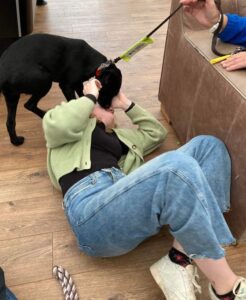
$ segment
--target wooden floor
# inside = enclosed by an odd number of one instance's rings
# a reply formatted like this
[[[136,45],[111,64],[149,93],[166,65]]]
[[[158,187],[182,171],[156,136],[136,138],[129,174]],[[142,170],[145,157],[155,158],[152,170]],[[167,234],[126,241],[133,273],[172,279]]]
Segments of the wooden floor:
[[[28,96],[23,96],[18,107],[17,133],[26,137],[25,143],[19,147],[15,147],[10,144],[5,126],[6,110],[2,96],[0,103],[0,247],[0,266],[4,267],[7,284],[15,293],[19,300],[59,300],[63,298],[60,286],[52,274],[52,266],[61,265],[71,273],[76,283],[81,300],[158,300],[165,299],[149,273],[149,266],[167,252],[171,244],[171,237],[166,228],[157,236],[145,242],[132,252],[121,257],[106,259],[91,258],[78,251],[75,240],[64,215],[61,204],[61,194],[53,189],[47,176],[45,143],[42,132],[40,119],[22,107]],[[44,32],[84,39],[109,58],[114,58],[155,27],[169,12],[170,0],[143,0],[139,1],[127,0],[49,0],[48,6],[36,8],[35,32]],[[155,34],[155,43],[139,53],[128,63],[122,62],[118,64],[123,73],[123,89],[129,97],[149,110],[169,128],[168,138],[155,154],[177,148],[179,144],[174,132],[163,119],[157,97],[165,40],[166,26]],[[228,258],[233,268],[241,275],[246,275],[246,245],[228,248]],[[52,89],[39,106],[48,110],[63,99],[63,95],[55,83]],[[207,282],[202,278],[204,294],[197,299],[207,300]],[[118,115],[120,125],[130,126],[124,116]]]

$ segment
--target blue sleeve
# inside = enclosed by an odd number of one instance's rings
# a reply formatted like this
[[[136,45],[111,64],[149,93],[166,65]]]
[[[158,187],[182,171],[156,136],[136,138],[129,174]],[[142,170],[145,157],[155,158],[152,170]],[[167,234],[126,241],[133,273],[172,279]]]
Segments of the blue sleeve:
[[[242,46],[246,46],[246,17],[239,16],[235,14],[227,14],[228,20],[227,26],[225,28],[218,36],[223,42],[231,43],[236,44]]]

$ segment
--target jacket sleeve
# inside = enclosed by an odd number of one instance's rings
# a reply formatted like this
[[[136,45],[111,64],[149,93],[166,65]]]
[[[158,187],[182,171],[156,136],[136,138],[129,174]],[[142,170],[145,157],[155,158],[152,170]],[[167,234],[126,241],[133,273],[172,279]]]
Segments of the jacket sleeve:
[[[144,156],[150,153],[158,147],[164,140],[167,134],[167,129],[150,113],[136,104],[131,110],[126,113],[131,120],[132,120],[133,124],[137,125],[137,128],[129,129],[127,135],[128,139],[132,141],[135,144],[140,143],[142,151]]]
[[[91,113],[94,107],[94,102],[87,97],[83,97],[78,99],[67,102],[63,102],[47,112],[43,119],[43,128],[46,141],[47,148],[55,148],[64,144],[69,143],[75,142],[80,140],[87,125]]]
[[[243,46],[246,46],[246,17],[239,16],[235,14],[227,14],[228,20],[228,22],[226,26],[222,32],[218,35],[220,39],[224,42],[231,43]]]

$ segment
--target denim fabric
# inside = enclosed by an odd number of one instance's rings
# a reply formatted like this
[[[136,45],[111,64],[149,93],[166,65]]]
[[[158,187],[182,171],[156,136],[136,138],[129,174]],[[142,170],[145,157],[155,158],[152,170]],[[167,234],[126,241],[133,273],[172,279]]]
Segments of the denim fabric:
[[[17,300],[17,299],[13,293],[7,288],[6,289],[6,300]]]
[[[222,257],[226,254],[220,244],[231,244],[235,241],[222,214],[230,208],[230,186],[231,164],[229,155],[224,144],[216,138],[209,136],[199,136],[194,138],[188,143],[177,150],[165,153],[153,159],[126,176],[119,170],[115,168],[100,170],[84,178],[69,189],[64,198],[64,207],[69,222],[76,236],[80,249],[89,255],[104,257],[122,255],[133,249],[147,238],[158,233],[162,225],[169,225],[170,232],[181,244],[189,256],[195,258],[203,257],[217,259]]]

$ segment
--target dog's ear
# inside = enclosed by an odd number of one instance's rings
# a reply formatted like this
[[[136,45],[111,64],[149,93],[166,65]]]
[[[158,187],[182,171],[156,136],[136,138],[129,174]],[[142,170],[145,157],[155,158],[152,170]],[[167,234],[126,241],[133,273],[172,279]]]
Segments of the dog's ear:
[[[105,108],[110,108],[113,97],[117,95],[118,94],[122,84],[122,76],[121,71],[117,68],[115,64],[111,63],[109,66],[102,69],[96,74],[96,78],[100,81],[102,85],[102,89],[100,90],[99,95],[98,101],[101,106]]]

